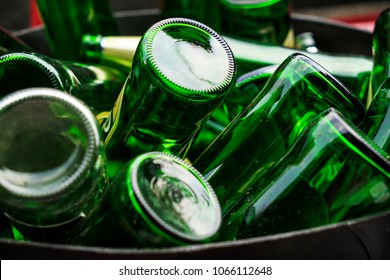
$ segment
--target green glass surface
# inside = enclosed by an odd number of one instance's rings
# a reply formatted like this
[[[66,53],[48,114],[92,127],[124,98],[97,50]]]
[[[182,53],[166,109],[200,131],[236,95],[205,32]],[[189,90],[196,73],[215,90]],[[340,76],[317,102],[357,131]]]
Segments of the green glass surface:
[[[219,0],[160,0],[161,16],[162,19],[177,17],[187,18],[198,21],[210,27],[219,32],[220,28],[220,13]]]
[[[127,75],[130,72],[135,52],[141,38],[140,36],[111,36],[91,35],[87,34],[82,37],[81,54],[84,61],[107,65],[118,69]]]
[[[235,117],[245,109],[258,94],[275,71],[277,68],[276,64],[255,70],[243,75],[237,79],[231,91],[225,100],[212,114],[200,131],[194,142],[191,146],[187,153],[187,157],[191,161],[196,160],[217,137],[229,124]]]
[[[388,178],[380,174],[375,174],[372,170],[368,169],[363,166],[344,166],[335,183],[345,191],[330,195],[332,203],[331,219],[335,220],[353,218],[368,214],[377,213],[385,209],[390,205],[390,195]],[[389,103],[390,97],[390,77],[378,89],[369,107],[365,118],[359,127],[371,139],[385,152],[390,154],[390,123]],[[351,173],[357,174],[353,177],[345,175]]]
[[[220,32],[225,35],[238,38],[244,38],[259,43],[263,44],[282,45],[286,38],[291,28],[291,24],[289,12],[290,8],[290,0],[284,0],[220,0],[221,28]]]
[[[79,235],[75,237],[72,243],[77,244],[122,247],[161,247],[182,245],[207,242],[211,241],[220,227],[221,219],[220,206],[212,189],[199,172],[183,160],[171,155],[159,152],[153,152],[140,155],[128,162],[114,180],[112,186],[103,203],[90,218],[86,219]]]
[[[375,176],[370,178],[370,182],[380,176],[383,183],[388,185],[390,178],[390,157],[382,151],[365,135],[334,109],[329,109],[313,120],[282,159],[276,165],[273,173],[264,180],[258,175],[254,178],[255,182],[242,199],[236,204],[232,210],[223,213],[225,219],[221,231],[221,238],[228,239],[254,237],[324,225],[342,220],[342,214],[336,219],[328,218],[334,206],[329,199],[328,193],[336,194],[341,192],[352,201],[356,202],[355,207],[362,207],[366,204],[375,204],[370,200],[354,201],[354,194],[349,192],[349,188],[342,188],[339,184],[338,175],[342,174],[348,181],[348,186],[352,188],[361,182],[355,179],[363,169]],[[345,165],[349,167],[349,173],[343,174],[342,169]],[[362,184],[360,190],[370,188],[369,184]],[[390,203],[382,204],[382,210],[389,208]],[[340,208],[336,210],[339,214],[344,210]],[[341,206],[349,208],[348,203]]]
[[[56,58],[76,61],[80,59],[80,49],[82,36],[85,34],[100,35],[119,35],[117,24],[113,16],[110,4],[108,0],[63,0],[59,1],[45,0],[37,0],[37,5],[44,24],[45,31],[48,41],[52,56]]]
[[[2,136],[0,140],[0,207],[12,224],[26,240],[53,242],[65,242],[67,236],[76,225],[91,209],[93,205],[99,201],[106,188],[105,157],[99,128],[95,118],[89,109],[77,99],[61,91],[47,88],[35,88],[13,92],[0,100],[0,125],[2,129]]]
[[[361,100],[363,104],[369,104],[370,100],[369,92],[370,78],[373,65],[372,59],[364,56],[344,55],[324,53],[325,52],[311,53],[306,51],[276,46],[254,43],[247,40],[237,39],[230,36],[224,36],[224,38],[232,49],[237,65],[237,75],[240,76],[256,69],[271,65],[279,65],[289,56],[294,53],[298,52],[314,60],[328,71],[340,81]]]
[[[97,114],[98,112],[110,110],[114,104],[119,93],[126,79],[126,76],[112,67],[89,64],[84,64],[73,62],[57,60],[51,58],[40,54],[32,53],[12,53],[0,57],[0,81],[2,85],[0,88],[0,97],[20,89],[35,87],[48,87],[64,91],[74,96],[83,101]]]
[[[390,7],[382,12],[377,18],[375,24],[373,36],[373,59],[372,78],[371,82],[372,92],[373,96],[379,88],[382,83],[390,76]]]
[[[10,31],[0,26],[0,55],[3,55],[11,52],[24,51],[30,52],[34,50],[33,49],[20,39],[17,37]]]
[[[145,33],[138,47],[134,58],[132,70],[114,107],[109,116],[103,115],[104,120],[102,126],[105,133],[105,142],[108,158],[125,158],[129,159],[138,154],[151,151],[161,151],[179,155],[185,151],[200,128],[210,115],[224,100],[232,87],[235,74],[235,66],[234,59],[229,47],[219,35],[203,24],[187,19],[175,18],[158,22]]]
[[[373,63],[372,58],[355,55],[347,55],[333,54],[322,52],[315,53],[303,50],[283,47],[274,45],[268,45],[255,43],[248,40],[240,39],[224,35],[223,37],[226,41],[233,52],[237,68],[237,76],[239,77],[248,73],[267,66],[275,65],[279,65],[289,56],[294,53],[298,52],[311,58],[329,71],[334,76],[343,83],[361,100],[363,104],[369,104],[371,97],[369,93],[370,80]],[[137,37],[119,36],[95,37],[85,36],[85,48],[84,52],[87,56],[89,61],[100,61],[106,63],[114,63],[126,71],[130,71],[136,47]]]
[[[312,60],[300,54],[294,54],[284,61],[272,76],[263,89],[243,112],[235,118],[198,159],[194,161],[194,166],[205,176],[216,191],[223,208],[228,209],[243,195],[253,182],[253,178],[270,172],[278,161],[282,158],[305,128],[317,115],[333,106],[358,125],[365,116],[365,108],[357,98],[323,68]]]
[[[377,91],[368,109],[365,120],[361,123],[360,128],[371,138],[372,138],[377,145],[386,152],[390,154],[390,76],[381,85]]]

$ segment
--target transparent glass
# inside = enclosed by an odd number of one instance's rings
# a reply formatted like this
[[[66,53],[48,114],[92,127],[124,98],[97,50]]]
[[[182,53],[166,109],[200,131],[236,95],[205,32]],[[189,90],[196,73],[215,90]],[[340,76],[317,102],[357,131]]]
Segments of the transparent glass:
[[[175,156],[159,152],[152,152],[140,155],[128,162],[114,180],[111,188],[104,202],[90,219],[86,219],[80,234],[76,236],[72,243],[86,245],[129,247],[161,247],[182,245],[207,242],[211,241],[219,229],[221,221],[221,210],[217,199],[211,187],[198,171],[183,160]]]
[[[138,47],[134,58],[132,70],[114,107],[109,116],[103,115],[102,127],[105,134],[105,142],[108,158],[125,158],[130,159],[137,154],[153,151],[161,151],[174,154],[184,154],[196,134],[212,112],[223,102],[232,86],[235,75],[235,65],[233,56],[230,49],[223,39],[211,29],[200,23],[189,19],[175,18],[158,22],[145,33]]]
[[[88,214],[94,204],[98,202],[106,188],[105,157],[99,128],[95,118],[89,109],[77,99],[58,90],[43,88],[36,88],[13,92],[0,100],[0,125],[2,129],[2,136],[0,140],[0,207],[13,224],[27,240],[54,242],[64,242],[67,236],[78,221]]]
[[[263,89],[243,112],[237,116],[194,163],[195,167],[206,177],[215,190],[220,200],[222,207],[228,209],[239,199],[254,182],[253,177],[258,177],[271,171],[276,163],[282,158],[305,128],[317,115],[331,107],[336,108],[355,124],[359,124],[365,116],[365,108],[357,98],[323,68],[312,60],[300,54],[295,54],[286,59],[271,77]]]
[[[243,75],[237,79],[231,91],[225,100],[212,114],[200,131],[194,142],[191,146],[187,153],[187,158],[191,161],[196,160],[217,137],[229,124],[234,118],[246,108],[262,89],[265,85],[265,84],[275,71],[277,68],[276,64],[271,66],[263,67]]]
[[[113,15],[110,4],[108,0],[63,0],[59,1],[47,0],[37,0],[36,2],[42,19],[52,56],[62,59],[69,60],[80,60],[80,49],[82,36],[85,34],[97,35],[101,34],[106,36],[119,34],[118,27]]]
[[[382,83],[390,76],[390,7],[382,12],[377,18],[375,24],[373,36],[373,59],[372,78],[371,82],[372,92],[373,96],[379,88]]]
[[[232,37],[243,38],[259,43],[263,44],[282,45],[286,38],[291,28],[291,24],[289,12],[290,10],[290,0],[219,0],[221,19],[221,33]]]
[[[230,36],[222,35],[233,52],[237,68],[237,76],[239,77],[251,72],[267,66],[275,65],[279,66],[287,57],[294,53],[298,52],[314,60],[326,69],[341,82],[361,100],[363,104],[369,104],[371,97],[369,93],[370,79],[373,66],[372,58],[356,55],[348,55],[332,54],[321,52],[313,53],[308,51],[272,45],[259,44],[247,40],[234,38]],[[90,42],[85,42],[85,49],[84,53],[88,53],[89,61],[97,61],[97,59],[105,63],[115,63],[125,71],[130,70],[135,52],[135,42],[138,42],[137,37],[118,36],[100,37],[95,40],[88,36]]]
[[[314,60],[328,71],[340,81],[352,92],[360,99],[363,104],[369,104],[370,100],[369,89],[371,73],[373,65],[372,58],[363,56],[331,54],[321,52],[315,53],[277,46],[258,44],[242,39],[237,39],[230,36],[224,36],[224,38],[231,48],[233,52],[237,65],[237,72],[238,76],[242,75],[262,67],[273,65],[279,65],[289,56],[294,53],[298,52]]]
[[[337,219],[330,213],[334,211],[339,213],[350,207],[349,203],[354,202],[356,208],[362,207],[366,204],[376,205],[372,200],[361,200],[358,204],[350,190],[354,189],[356,184],[360,184],[359,180],[356,180],[362,170],[369,171],[372,175],[365,183],[360,185],[360,191],[369,189],[371,183],[380,177],[382,183],[388,185],[390,178],[390,157],[382,151],[365,135],[334,109],[329,109],[313,120],[282,159],[276,165],[273,172],[264,180],[257,173],[253,178],[254,183],[242,199],[229,211],[223,213],[224,220],[220,239],[238,239],[272,234],[325,225],[331,222],[337,222],[343,219],[343,215],[339,215]],[[349,198],[338,209],[333,210],[335,205],[330,194],[334,195],[340,193]],[[343,188],[338,180],[338,175],[342,175],[348,184],[348,188]],[[382,210],[389,209],[389,200],[382,204]],[[343,167],[348,167],[350,172],[346,173],[341,172]]]
[[[219,32],[220,28],[220,15],[219,0],[160,0],[161,14],[162,19],[177,17],[187,18],[201,22]]]
[[[0,97],[20,89],[35,87],[46,87],[64,91],[72,95],[85,102],[96,114],[102,111],[106,111],[110,110],[115,102],[118,95],[122,88],[127,76],[126,76],[114,68],[110,67],[90,64],[84,64],[53,59],[44,55],[33,53],[12,53],[0,57],[0,81],[2,85],[0,88]]]
[[[365,120],[360,124],[360,127],[368,136],[372,138],[377,145],[382,149],[388,153],[390,153],[390,76],[381,85],[377,91],[368,109]]]

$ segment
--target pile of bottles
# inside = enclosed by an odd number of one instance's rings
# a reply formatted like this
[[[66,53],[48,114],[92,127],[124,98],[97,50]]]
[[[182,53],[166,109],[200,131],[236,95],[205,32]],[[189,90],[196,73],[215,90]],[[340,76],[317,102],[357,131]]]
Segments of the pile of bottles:
[[[0,237],[14,240],[112,247],[162,247],[236,240],[322,226],[379,213],[390,209],[390,18],[390,8],[382,12],[375,25],[372,57],[323,52],[310,33],[295,35],[291,19],[291,0],[192,0],[161,1],[161,19],[140,36],[126,36],[120,33],[108,0],[67,0],[61,1],[37,0],[51,54],[47,55],[38,52],[2,27],[0,34]]]

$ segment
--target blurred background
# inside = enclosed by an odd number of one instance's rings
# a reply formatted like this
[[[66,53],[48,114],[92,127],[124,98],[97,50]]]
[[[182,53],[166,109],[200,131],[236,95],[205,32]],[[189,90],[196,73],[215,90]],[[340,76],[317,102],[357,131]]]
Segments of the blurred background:
[[[292,11],[296,13],[322,17],[337,20],[359,28],[371,31],[375,20],[381,11],[390,6],[390,0],[298,0],[292,0]],[[0,25],[11,30],[18,30],[37,25],[41,23],[35,4],[35,0],[0,0]],[[160,0],[110,0],[114,12],[133,10],[154,9],[158,9]]]

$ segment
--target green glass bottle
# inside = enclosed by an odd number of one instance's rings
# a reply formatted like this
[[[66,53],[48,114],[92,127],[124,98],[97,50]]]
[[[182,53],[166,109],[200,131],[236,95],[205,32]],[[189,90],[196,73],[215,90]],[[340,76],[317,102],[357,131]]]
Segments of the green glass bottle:
[[[335,220],[353,218],[372,213],[377,213],[384,209],[383,205],[390,205],[390,197],[389,184],[383,180],[383,176],[379,176],[375,174],[370,170],[363,167],[349,166],[345,166],[338,176],[334,184],[344,191],[330,194],[331,208],[330,216],[331,220]],[[387,153],[390,153],[390,121],[389,116],[390,112],[389,108],[390,100],[390,78],[388,78],[378,89],[369,107],[365,118],[359,127],[371,139],[378,145],[378,147]],[[350,177],[345,174],[357,173],[354,177]]]
[[[339,186],[333,183],[344,166],[349,166],[351,172],[345,175],[352,179],[358,177],[360,170],[370,170],[373,175],[382,177],[382,183],[390,184],[390,157],[382,151],[364,134],[335,110],[331,108],[317,116],[297,139],[292,147],[276,165],[273,172],[265,179],[258,174],[254,175],[252,185],[241,200],[229,212],[223,212],[224,221],[221,230],[221,239],[238,239],[273,234],[329,224],[329,202],[326,198],[326,193],[333,193],[339,191]],[[382,210],[390,207],[390,198],[387,204],[382,204]],[[349,186],[353,188],[356,181],[350,179]],[[346,195],[351,197],[346,188]],[[332,220],[336,222],[341,220]]]
[[[231,48],[236,62],[237,70],[237,76],[239,77],[263,67],[274,65],[279,65],[289,56],[294,53],[298,52],[314,60],[326,69],[341,82],[361,100],[363,104],[368,104],[371,100],[369,93],[370,78],[373,65],[372,58],[355,55],[344,55],[321,52],[314,53],[302,50],[272,45],[258,44],[246,40],[234,38],[224,35],[223,37]],[[83,54],[88,53],[89,61],[94,62],[96,58],[113,61],[117,60],[129,70],[132,64],[135,48],[136,37],[119,36],[101,37],[98,39],[87,39],[92,37],[87,35]],[[97,44],[93,42],[102,42]]]
[[[233,38],[229,36],[224,36],[224,38],[231,48],[233,52],[237,65],[237,75],[240,76],[259,68],[271,65],[279,65],[291,54],[298,52],[312,59],[326,69],[341,82],[361,100],[363,104],[369,104],[370,100],[369,92],[370,78],[373,65],[372,59],[364,56],[346,55],[332,54],[320,52],[316,53],[311,53],[306,51],[270,45],[258,44],[240,39]]]
[[[130,72],[135,52],[141,38],[140,36],[111,36],[91,35],[87,34],[82,37],[81,50],[82,60],[89,62],[115,67],[125,73],[126,75]]]
[[[259,43],[263,44],[282,45],[286,39],[291,27],[290,14],[289,16],[290,6],[290,0],[220,0],[221,28],[221,33],[230,37],[243,38]]]
[[[211,187],[198,171],[183,160],[175,156],[159,152],[150,152],[136,157],[130,161],[126,165],[113,181],[112,185],[103,202],[83,224],[79,234],[72,240],[73,244],[116,247],[164,247],[208,242],[212,240],[220,227],[221,219],[221,210],[217,199]]]
[[[373,66],[372,70],[371,91],[374,96],[379,87],[390,75],[390,8],[389,8],[381,12],[381,13],[376,20],[374,29],[373,38]]]
[[[178,17],[186,18],[198,21],[210,27],[218,32],[220,31],[220,13],[219,0],[160,0],[161,16],[162,20],[163,19]]]
[[[211,115],[205,124],[201,129],[194,142],[188,151],[187,158],[191,161],[196,160],[217,137],[229,124],[236,116],[244,110],[262,89],[268,80],[277,69],[277,65],[272,65],[255,70],[244,75],[238,78],[237,79],[231,91],[225,100]]]
[[[119,34],[118,27],[112,12],[110,4],[108,0],[63,0],[59,1],[45,0],[37,0],[36,2],[43,22],[51,53],[56,58],[76,61],[80,59],[80,49],[82,36],[85,34],[99,35],[99,34],[107,36]]]
[[[125,75],[111,67],[89,64],[90,65],[73,62],[56,60],[41,54],[33,53],[12,53],[0,57],[0,81],[2,85],[0,88],[0,97],[20,89],[32,87],[47,87],[65,91],[74,96],[82,100],[93,110],[95,114],[102,111],[106,111],[111,109],[126,79]]]
[[[182,18],[174,18],[161,21],[152,26],[144,35],[136,51],[131,72],[109,116],[105,114],[97,117],[102,124],[107,154],[109,159],[124,158],[129,159],[138,154],[151,151],[161,151],[183,156],[200,128],[210,115],[224,100],[232,87],[235,76],[235,67],[234,58],[229,47],[217,33],[208,27],[198,22]]]
[[[95,118],[89,109],[82,102],[68,94],[54,89],[44,88],[34,88],[17,91],[0,99],[0,126],[2,130],[2,136],[0,140],[0,208],[16,229],[22,234],[24,239],[28,240],[61,243],[65,242],[78,223],[86,216],[95,204],[99,202],[107,186],[104,151],[99,128]]]
[[[318,114],[331,107],[336,108],[356,124],[360,123],[365,115],[365,108],[357,98],[323,68],[311,59],[300,54],[294,54],[284,61],[272,76],[263,89],[243,112],[237,116],[194,163],[195,167],[206,177],[215,190],[220,200],[222,207],[228,209],[244,194],[251,183],[254,175],[258,176],[270,172],[275,164],[282,158],[305,128]]]
[[[20,51],[20,52],[24,51],[31,52],[34,50],[23,41],[19,38],[17,37],[10,31],[1,26],[0,27],[0,55],[3,55],[12,52]]]

